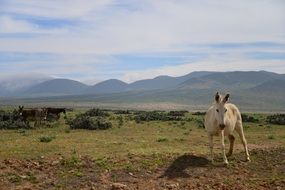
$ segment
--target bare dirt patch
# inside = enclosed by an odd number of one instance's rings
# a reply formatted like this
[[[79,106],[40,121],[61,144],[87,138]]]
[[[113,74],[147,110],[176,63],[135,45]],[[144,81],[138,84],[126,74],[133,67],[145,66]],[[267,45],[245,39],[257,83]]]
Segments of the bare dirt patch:
[[[28,159],[24,160],[16,159],[7,159],[0,162],[0,189],[131,189],[199,189],[285,189],[285,149],[280,147],[271,149],[255,149],[250,151],[252,162],[244,162],[244,156],[243,152],[236,154],[231,157],[229,166],[224,166],[219,164],[222,160],[217,156],[216,162],[212,164],[202,155],[187,154],[185,155],[152,155],[146,156],[130,155],[120,158],[93,159],[87,156],[82,157],[78,155],[74,155],[70,158],[66,158],[60,155],[50,158],[43,157],[36,159]]]

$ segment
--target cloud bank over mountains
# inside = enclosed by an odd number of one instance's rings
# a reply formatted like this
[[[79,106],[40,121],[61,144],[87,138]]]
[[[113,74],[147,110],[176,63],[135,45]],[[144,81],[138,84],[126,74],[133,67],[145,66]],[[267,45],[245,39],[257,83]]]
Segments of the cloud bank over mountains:
[[[98,81],[113,78],[117,78],[129,82],[141,79],[154,77],[161,74],[175,76],[182,75],[197,70],[221,71],[244,70],[266,70],[285,74],[285,2],[281,0],[219,1],[215,0],[189,1],[160,0],[130,1],[106,0],[98,1],[84,0],[36,1],[2,0],[0,8],[0,67],[1,73],[20,74],[33,72],[83,81]]]

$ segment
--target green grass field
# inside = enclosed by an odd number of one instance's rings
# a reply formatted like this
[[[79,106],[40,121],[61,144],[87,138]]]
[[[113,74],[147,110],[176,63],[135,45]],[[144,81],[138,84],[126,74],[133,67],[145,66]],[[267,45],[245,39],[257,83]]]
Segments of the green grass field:
[[[139,170],[143,167],[151,170],[170,162],[174,158],[183,155],[199,155],[200,157],[207,158],[208,152],[208,139],[205,130],[200,126],[198,121],[202,121],[203,116],[197,116],[187,113],[184,121],[153,121],[137,123],[126,115],[122,115],[123,119],[123,123],[119,125],[118,116],[111,112],[109,119],[113,125],[112,129],[101,130],[70,129],[63,116],[57,122],[47,123],[40,127],[35,129],[23,130],[0,130],[0,161],[4,162],[11,159],[24,160],[33,160],[37,161],[46,158],[52,160],[61,157],[66,160],[74,159],[74,156],[81,158],[87,156],[94,160],[101,167],[111,170],[122,169],[133,172]],[[280,147],[285,147],[285,126],[268,124],[265,119],[268,114],[248,114],[259,120],[259,122],[251,123],[244,123],[245,136],[248,142],[249,150],[261,149],[264,150]],[[236,133],[236,141],[234,149],[234,155],[243,155],[243,149],[240,139]],[[221,161],[221,155],[219,138],[215,137],[214,151],[217,162]],[[68,117],[74,117],[74,115],[84,112],[84,109],[66,113]],[[141,161],[130,164],[129,157],[136,157]],[[230,165],[236,166],[237,159],[230,160]],[[88,175],[80,170],[76,175]],[[252,155],[253,163],[256,158]],[[69,185],[63,185],[64,189]],[[228,139],[226,143],[228,148]]]

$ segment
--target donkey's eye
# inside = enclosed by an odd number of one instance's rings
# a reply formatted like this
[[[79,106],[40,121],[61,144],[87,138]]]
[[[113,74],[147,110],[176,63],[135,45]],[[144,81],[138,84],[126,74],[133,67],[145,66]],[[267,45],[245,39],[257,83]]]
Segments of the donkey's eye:
[[[216,109],[217,112],[220,112],[218,111],[220,110]]]
[[[225,109],[225,112],[227,112],[227,109]]]

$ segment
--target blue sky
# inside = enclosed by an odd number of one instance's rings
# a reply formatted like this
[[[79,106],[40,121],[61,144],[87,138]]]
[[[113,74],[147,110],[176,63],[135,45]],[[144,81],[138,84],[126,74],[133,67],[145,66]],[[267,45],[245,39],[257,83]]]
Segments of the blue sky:
[[[56,77],[70,78],[92,84],[105,79],[116,78],[127,82],[164,75],[179,76],[198,70],[219,71],[246,70],[266,70],[285,74],[285,2],[281,0],[239,0],[209,0],[193,1],[183,0],[179,1],[171,0],[127,0],[123,1],[115,0],[43,0],[39,1],[35,0],[0,0],[0,75],[35,73]]]

